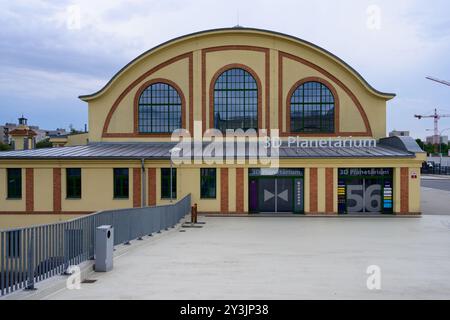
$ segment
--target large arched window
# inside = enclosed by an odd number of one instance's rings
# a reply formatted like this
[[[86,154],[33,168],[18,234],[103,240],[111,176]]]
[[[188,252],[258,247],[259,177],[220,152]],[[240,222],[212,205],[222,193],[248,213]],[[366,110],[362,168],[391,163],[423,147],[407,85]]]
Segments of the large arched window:
[[[333,133],[335,129],[335,100],[333,95],[329,88],[323,84],[319,82],[312,81],[301,84],[292,94],[290,102],[290,114],[291,132],[316,133]]]
[[[222,131],[229,129],[242,129],[246,130],[251,129],[258,129],[258,86],[256,81],[250,73],[240,68],[234,68],[226,71],[217,78],[214,88],[214,127]]]
[[[172,133],[173,131],[182,127],[182,101],[179,94],[175,88],[168,84],[164,83],[154,83],[145,89],[139,97],[138,114],[138,125],[139,133]]]

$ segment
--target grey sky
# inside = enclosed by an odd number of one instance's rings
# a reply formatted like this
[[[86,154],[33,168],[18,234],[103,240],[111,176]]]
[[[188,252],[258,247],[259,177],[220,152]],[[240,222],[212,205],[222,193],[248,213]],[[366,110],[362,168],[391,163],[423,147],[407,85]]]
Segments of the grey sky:
[[[136,0],[75,0],[71,1],[15,0],[0,0],[0,123],[14,121],[23,112],[32,122],[46,128],[67,127],[71,123],[80,129],[87,120],[86,104],[78,100],[77,95],[96,92],[122,67],[137,55],[162,42],[181,35],[202,30],[236,25],[238,18],[241,25],[278,31],[308,40],[336,54],[359,72],[378,90],[397,93],[397,97],[388,104],[388,129],[411,130],[416,137],[423,137],[428,134],[425,130],[433,127],[432,120],[415,120],[414,113],[432,113],[434,107],[450,115],[450,88],[425,80],[427,74],[450,81],[450,3],[445,0],[422,1],[408,0],[383,1],[347,0],[324,0],[319,2],[298,0],[257,1],[167,0],[152,1]],[[380,29],[367,28],[368,7],[375,4],[381,11]],[[450,128],[450,118],[441,120],[441,129]],[[80,11],[80,22],[72,19],[78,7]]]

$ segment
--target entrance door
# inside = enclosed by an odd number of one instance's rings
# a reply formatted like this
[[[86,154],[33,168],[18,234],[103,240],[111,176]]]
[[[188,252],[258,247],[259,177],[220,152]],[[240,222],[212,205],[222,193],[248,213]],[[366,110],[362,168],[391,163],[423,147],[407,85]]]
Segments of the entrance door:
[[[293,212],[293,197],[292,199],[293,191],[293,183],[292,179],[277,179],[277,183],[276,181],[277,186],[276,191],[277,191],[276,204],[276,211],[274,212]]]
[[[272,213],[289,212],[293,212],[293,180],[288,178],[281,178],[277,179],[269,178],[260,178],[259,181],[259,208],[260,212]]]
[[[261,212],[265,212],[269,213],[276,212],[276,196],[275,198],[276,181],[275,179],[265,178],[260,178],[259,181],[259,209]]]

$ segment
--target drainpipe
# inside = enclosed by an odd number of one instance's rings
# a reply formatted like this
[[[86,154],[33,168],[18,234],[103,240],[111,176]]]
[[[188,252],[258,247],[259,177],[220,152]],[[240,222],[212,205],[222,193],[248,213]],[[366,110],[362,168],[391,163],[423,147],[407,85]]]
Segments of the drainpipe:
[[[147,183],[146,183],[145,164],[145,160],[143,157],[141,160],[141,177],[142,175],[141,182],[141,193],[142,191],[141,198],[141,207],[146,207],[146,189]]]

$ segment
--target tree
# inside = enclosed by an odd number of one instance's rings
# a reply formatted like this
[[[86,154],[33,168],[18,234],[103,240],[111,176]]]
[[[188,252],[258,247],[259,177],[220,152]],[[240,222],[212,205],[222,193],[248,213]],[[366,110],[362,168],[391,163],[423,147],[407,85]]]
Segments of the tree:
[[[416,139],[416,141],[419,146],[423,151],[425,147],[425,146],[421,139]]]
[[[43,140],[37,143],[36,142],[36,147],[37,149],[44,148],[51,148],[53,147],[52,143],[51,143],[49,138],[47,138]]]
[[[0,151],[8,151],[12,150],[12,147],[8,144],[6,144],[2,142],[0,142]]]

